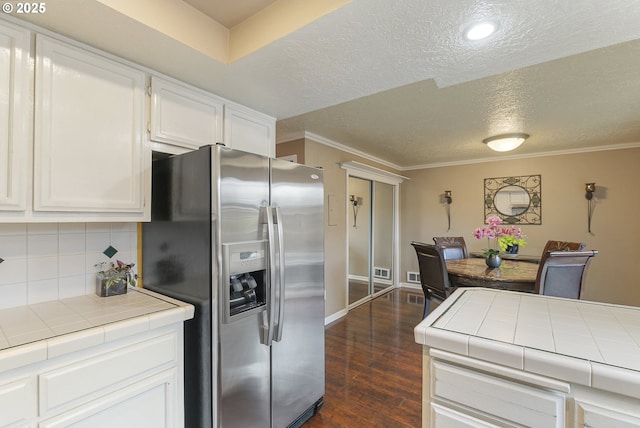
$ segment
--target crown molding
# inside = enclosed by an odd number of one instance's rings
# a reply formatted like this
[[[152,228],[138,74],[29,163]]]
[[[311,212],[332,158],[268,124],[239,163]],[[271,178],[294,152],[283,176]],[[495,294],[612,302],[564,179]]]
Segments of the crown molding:
[[[399,171],[408,171],[413,170],[455,166],[492,162],[534,158],[576,154],[625,149],[640,148],[640,142],[630,143],[602,146],[588,147],[584,148],[542,152],[538,153],[518,155],[509,155],[496,158],[485,158],[469,160],[445,162],[441,163],[426,164],[407,167],[399,167]]]
[[[299,139],[308,138],[314,141],[366,159],[389,167],[399,171],[406,171],[455,166],[511,160],[576,154],[625,149],[640,148],[640,142],[619,144],[553,151],[542,152],[538,153],[514,155],[509,155],[496,157],[436,163],[431,163],[405,167],[400,166],[347,146],[316,134],[308,132],[294,132],[277,138],[277,143],[280,143]]]
[[[409,180],[411,178],[396,174],[368,165],[355,161],[348,161],[344,162],[339,162],[340,167],[348,171],[349,175],[356,176],[368,179],[371,179],[394,185],[398,184],[405,180]]]
[[[397,170],[402,170],[401,167],[388,161],[376,157],[364,152],[352,148],[332,140],[313,133],[303,131],[305,132],[294,132],[277,137],[276,144],[307,138],[321,144],[352,154],[388,167]]]

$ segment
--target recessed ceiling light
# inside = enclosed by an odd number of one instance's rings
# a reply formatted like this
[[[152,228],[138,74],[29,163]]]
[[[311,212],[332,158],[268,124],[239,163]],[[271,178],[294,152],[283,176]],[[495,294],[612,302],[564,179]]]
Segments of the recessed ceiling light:
[[[464,35],[466,39],[474,41],[483,39],[488,37],[495,32],[496,28],[495,24],[491,22],[480,22],[472,25],[465,31]]]

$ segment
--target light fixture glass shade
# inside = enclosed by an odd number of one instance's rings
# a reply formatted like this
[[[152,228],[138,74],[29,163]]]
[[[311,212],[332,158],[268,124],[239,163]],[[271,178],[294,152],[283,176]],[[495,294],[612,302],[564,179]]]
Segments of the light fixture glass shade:
[[[483,39],[488,37],[493,34],[496,28],[495,24],[491,22],[480,22],[474,24],[465,31],[464,36],[469,40],[474,41]]]
[[[482,141],[486,144],[493,150],[501,152],[510,151],[515,149],[521,145],[529,136],[528,134],[520,133],[512,133],[510,134],[506,134],[490,137]]]

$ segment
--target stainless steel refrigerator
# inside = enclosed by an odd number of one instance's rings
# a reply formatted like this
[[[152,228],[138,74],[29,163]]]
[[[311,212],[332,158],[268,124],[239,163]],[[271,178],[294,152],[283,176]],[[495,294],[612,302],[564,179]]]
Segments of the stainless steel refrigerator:
[[[185,427],[190,428],[216,426],[225,428],[298,427],[310,418],[322,404],[324,392],[324,267],[323,244],[323,170],[226,148],[218,145],[179,155],[153,161],[152,222],[143,224],[142,276],[146,288],[192,303],[196,308],[194,319],[185,323]]]

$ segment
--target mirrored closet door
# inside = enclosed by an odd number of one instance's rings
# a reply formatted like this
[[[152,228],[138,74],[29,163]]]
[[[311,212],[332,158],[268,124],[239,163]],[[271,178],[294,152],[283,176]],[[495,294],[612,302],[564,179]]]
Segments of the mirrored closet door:
[[[365,171],[357,171],[349,170],[347,190],[349,259],[348,272],[348,306],[352,307],[366,301],[392,287],[397,279],[395,272],[397,261],[396,247],[397,243],[397,205],[398,177],[390,173],[390,177],[377,174],[369,174]]]

